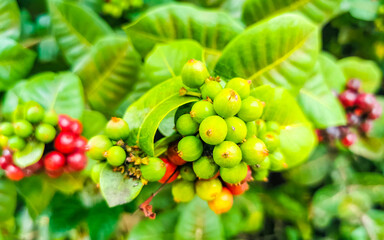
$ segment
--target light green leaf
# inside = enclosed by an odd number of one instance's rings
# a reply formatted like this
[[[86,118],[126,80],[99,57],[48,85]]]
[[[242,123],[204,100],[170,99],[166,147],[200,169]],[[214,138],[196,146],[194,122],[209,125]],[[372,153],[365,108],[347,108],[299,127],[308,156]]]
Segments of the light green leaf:
[[[344,0],[344,4],[346,5],[349,10],[350,14],[355,18],[366,21],[373,21],[377,18],[378,12],[380,6],[380,2],[375,0]]]
[[[109,112],[117,107],[127,93],[132,89],[133,85],[137,80],[141,62],[141,58],[128,39],[123,37],[114,36],[105,38],[97,42],[89,53],[80,61],[75,65],[73,71],[80,76],[84,84],[85,93],[90,104],[94,109],[105,112]]]
[[[12,217],[16,208],[17,202],[17,195],[16,188],[13,182],[8,180],[2,179],[0,181],[0,222],[5,221]]]
[[[64,174],[58,178],[51,178],[46,175],[44,175],[44,181],[48,182],[49,185],[54,189],[66,194],[73,194],[77,191],[82,190],[85,179],[85,176],[81,176],[80,174],[76,173],[72,174]]]
[[[384,203],[384,198],[382,197],[384,194],[384,177],[382,174],[370,172],[368,173],[369,172],[365,173],[357,173],[352,180],[350,186],[349,184],[348,189],[350,192],[355,191],[360,192],[364,192],[368,194],[373,202],[376,203]]]
[[[27,143],[26,147],[21,151],[15,153],[14,156],[14,163],[18,166],[22,168],[32,165],[40,160],[43,155],[45,147],[45,144],[40,142],[32,142],[32,141]]]
[[[344,75],[341,69],[337,64],[337,60],[331,55],[325,52],[322,52],[319,56],[318,62],[319,60],[321,70],[324,80],[330,89],[338,92],[342,92],[345,88],[346,84],[346,80]]]
[[[218,75],[228,79],[235,77],[241,77],[252,80],[252,87],[264,84],[269,84],[275,86],[281,86],[296,94],[303,85],[313,70],[319,54],[318,29],[304,18],[294,15],[283,15],[267,21],[259,23],[249,28],[235,39],[224,49],[223,53],[216,66],[215,71]]]
[[[267,18],[271,18],[278,15],[288,12],[294,12],[302,15],[306,17],[312,21],[316,23],[323,23],[334,15],[339,9],[341,0],[247,0],[243,6],[243,19],[246,24],[250,25],[263,19]]]
[[[107,120],[104,115],[99,112],[95,111],[88,110],[84,110],[82,117],[83,128],[83,132],[82,135],[88,139],[89,139],[94,136],[100,134],[104,129],[107,123]]]
[[[20,13],[18,5],[16,0],[2,0],[0,3],[0,38],[7,38],[18,39],[20,35]]]
[[[370,160],[375,161],[380,161],[383,159],[384,155],[384,139],[374,138],[362,137],[364,136],[359,135],[356,142],[351,146],[349,147],[350,151],[357,155],[362,156]]]
[[[57,0],[49,0],[48,2],[50,15],[52,22],[52,29],[58,43],[67,61],[71,64],[73,64],[89,52],[92,46],[101,38],[113,33],[111,28],[95,13],[91,9],[81,5],[67,1]]]
[[[30,50],[25,48],[12,39],[0,38],[0,91],[9,89],[28,74],[32,67],[36,56],[34,52]],[[0,10],[1,8],[1,3],[0,4]]]
[[[362,83],[361,89],[365,92],[375,93],[379,89],[382,78],[382,73],[379,67],[375,62],[370,60],[366,60],[356,57],[348,57],[338,61],[338,64],[342,70],[347,81],[351,79],[355,78],[359,79]]]

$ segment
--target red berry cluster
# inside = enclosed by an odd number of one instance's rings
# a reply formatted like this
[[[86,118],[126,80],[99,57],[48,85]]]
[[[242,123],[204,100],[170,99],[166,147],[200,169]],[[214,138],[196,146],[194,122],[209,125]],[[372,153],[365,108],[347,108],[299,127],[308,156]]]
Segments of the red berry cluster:
[[[381,116],[382,112],[382,108],[381,106],[373,94],[365,93],[360,90],[361,82],[357,79],[350,79],[347,84],[346,90],[339,94],[338,98],[344,107],[347,115],[347,126],[332,127],[324,130],[318,130],[318,136],[320,141],[325,141],[332,142],[338,138],[344,146],[349,147],[356,141],[357,137],[351,130],[354,128],[358,130],[362,135],[366,135],[373,128],[373,121]]]
[[[76,119],[73,119],[66,115],[59,115],[59,120],[58,124],[60,131],[56,137],[54,141],[54,146],[55,150],[50,152],[43,157],[44,166],[46,171],[47,175],[53,178],[56,178],[60,176],[65,172],[75,172],[83,170],[86,166],[87,162],[87,158],[85,154],[86,149],[87,139],[80,135],[82,134],[83,127],[80,121]]]

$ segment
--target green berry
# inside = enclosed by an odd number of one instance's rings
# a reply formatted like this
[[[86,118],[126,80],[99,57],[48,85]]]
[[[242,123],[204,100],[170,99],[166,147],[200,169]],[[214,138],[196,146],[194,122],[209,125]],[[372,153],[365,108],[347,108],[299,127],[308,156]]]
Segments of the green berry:
[[[32,101],[27,103],[24,110],[25,110],[25,116],[26,120],[32,123],[36,123],[42,121],[44,117],[44,109],[37,103]]]
[[[245,139],[247,135],[247,126],[244,121],[239,118],[235,117],[232,117],[225,119],[227,126],[227,135],[225,140],[230,141],[237,143],[239,143]]]
[[[161,179],[162,179],[166,172],[166,166],[164,162],[159,158],[154,157],[150,157],[148,160],[148,164],[146,165],[141,165],[140,168],[142,175],[143,178],[148,181],[153,182],[158,181]]]
[[[196,175],[192,167],[193,166],[187,165],[183,165],[180,169],[180,176],[185,180],[190,181],[194,181],[196,179]]]
[[[38,125],[36,129],[35,134],[36,139],[44,143],[48,143],[54,140],[55,136],[56,136],[56,132],[55,128],[51,125],[46,123],[42,123]]]
[[[219,169],[219,166],[215,164],[215,163],[211,157],[204,156],[197,160],[198,161],[193,162],[193,169],[197,177],[201,179],[209,179],[215,176]]]
[[[175,202],[187,202],[191,201],[194,197],[195,195],[195,191],[194,182],[187,181],[183,180],[178,180],[172,183],[172,195]]]
[[[12,124],[9,122],[4,122],[0,124],[0,134],[4,135],[5,136],[9,136],[13,135],[14,131]]]
[[[252,166],[252,169],[256,171],[261,170],[269,169],[271,165],[271,162],[268,155],[260,164],[255,164],[257,165]]]
[[[120,118],[114,117],[112,117],[110,121],[107,123],[105,131],[106,134],[110,139],[118,141],[118,140],[123,139],[123,140],[127,138],[129,135],[129,127],[126,121]]]
[[[252,165],[259,164],[268,156],[268,150],[266,146],[263,141],[257,138],[253,137],[248,139],[240,146],[242,153],[243,159],[248,165]]]
[[[112,166],[116,167],[121,165],[125,162],[126,158],[126,153],[124,149],[122,147],[118,146],[114,146],[110,148],[109,149],[107,152],[107,162]]]
[[[275,150],[273,153],[269,154],[270,166],[270,170],[275,171],[280,171],[288,167],[284,156],[280,151],[281,150]]]
[[[56,126],[58,123],[58,116],[52,109],[51,111],[45,112],[43,120],[44,123],[51,124],[49,125]]]
[[[0,135],[0,146],[1,148],[5,148],[8,144],[8,137],[3,135]]]
[[[264,120],[260,119],[258,119],[257,121],[256,119],[257,129],[257,136],[260,137],[264,135],[267,131],[266,122]]]
[[[15,122],[13,126],[14,128],[14,133],[18,136],[25,138],[31,135],[33,131],[33,127],[31,123],[25,120],[19,120]]]
[[[16,150],[20,151],[23,150],[26,145],[26,143],[24,139],[18,136],[13,136],[8,139],[8,146],[9,146],[11,150]]]
[[[200,89],[201,90],[202,98],[205,99],[209,98],[212,100],[216,99],[215,98],[218,94],[223,88],[219,82],[215,80],[206,80],[205,82]]]
[[[277,133],[273,132],[266,132],[260,139],[266,144],[267,148],[270,152],[272,152],[278,148],[280,144],[280,142],[279,135]]]
[[[13,111],[12,115],[12,119],[14,122],[18,120],[21,120],[25,118],[24,109],[24,105],[18,105],[14,111]]]
[[[178,144],[178,154],[183,160],[188,161],[194,161],[198,159],[199,159],[202,154],[203,150],[203,145],[201,141],[197,137],[193,136],[188,136],[181,139]]]
[[[202,100],[200,101],[195,103],[192,108],[190,114],[192,118],[192,119],[198,123],[200,123],[205,119],[210,116],[216,115],[215,110],[214,112],[213,104],[208,101],[204,100]]]
[[[233,142],[229,141],[225,141],[215,146],[213,152],[213,158],[216,163],[217,164],[221,167],[230,168],[235,166],[239,164],[242,158],[242,154],[241,150],[239,146]]]
[[[191,88],[199,88],[209,76],[210,75],[204,63],[201,62],[194,59],[190,59],[184,66],[182,70],[181,75],[182,80],[185,85]]]
[[[247,139],[252,137],[256,137],[257,136],[258,128],[257,121],[250,121],[252,122],[248,122],[246,123],[247,129],[247,133],[246,137]]]
[[[97,163],[92,167],[91,172],[91,177],[93,181],[97,184],[100,182],[100,178],[101,172],[105,166],[105,163]]]
[[[264,182],[268,181],[269,170],[267,169],[259,169],[261,170],[253,171],[252,176],[254,180],[259,181],[266,181]]]
[[[219,179],[215,178],[216,179],[204,180],[198,180],[195,185],[196,192],[199,197],[204,200],[209,201],[215,199],[218,194],[221,193],[222,189],[222,184]]]
[[[234,90],[239,94],[242,99],[244,99],[248,97],[250,93],[250,82],[244,79],[240,78],[233,78],[227,83],[226,88],[230,88]]]
[[[88,156],[93,159],[98,160],[103,160],[105,159],[105,155],[104,155],[108,150],[108,149],[112,147],[112,143],[108,137],[104,135],[98,135],[91,138],[88,143]]]
[[[210,116],[202,121],[199,127],[199,133],[202,140],[206,143],[212,145],[216,145],[224,141],[226,137],[227,133],[227,127],[226,123],[224,119],[218,116]]]
[[[215,99],[213,103],[214,109],[217,114],[224,118],[228,118],[233,116],[236,115],[239,111],[241,107],[242,103],[242,101],[238,93],[234,90],[229,88],[224,88],[226,89],[221,90],[219,94],[215,97]]]
[[[249,97],[243,100],[241,106],[240,110],[238,113],[238,117],[247,122],[253,121],[259,119],[261,116],[263,112],[264,107],[263,102],[251,96],[249,96]]]
[[[280,126],[277,122],[273,121],[269,121],[265,123],[267,124],[266,125],[267,131],[271,131],[276,133],[279,134],[280,132]]]
[[[197,133],[199,127],[198,123],[194,121],[190,115],[191,114],[185,114],[181,116],[180,116],[176,122],[176,129],[180,134],[184,136],[191,135]]]
[[[220,170],[220,175],[223,180],[224,181],[231,184],[235,184],[239,183],[245,179],[247,175],[248,171],[248,167],[246,163],[242,162],[237,165],[231,168],[225,168],[221,167]]]

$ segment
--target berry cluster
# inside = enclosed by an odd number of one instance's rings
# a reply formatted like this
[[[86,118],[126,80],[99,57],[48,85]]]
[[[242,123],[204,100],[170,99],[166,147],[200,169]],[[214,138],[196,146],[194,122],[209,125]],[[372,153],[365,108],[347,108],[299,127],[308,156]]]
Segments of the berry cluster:
[[[2,122],[0,125],[0,144],[3,150],[0,159],[0,166],[5,172],[7,177],[12,180],[18,181],[35,173],[44,167],[47,174],[52,177],[58,177],[64,172],[64,168],[69,172],[82,170],[85,167],[87,160],[84,154],[86,142],[85,138],[80,136],[82,131],[82,123],[65,115],[58,116],[54,111],[45,111],[37,102],[31,101],[22,105],[18,105],[16,109],[12,114],[13,122]],[[13,157],[14,153],[23,151],[28,142],[40,142],[45,144],[45,154],[42,159],[33,164],[22,168],[15,163]],[[54,147],[56,151],[48,152]]]
[[[362,92],[360,89],[361,82],[357,79],[350,79],[348,82],[345,90],[337,96],[339,100],[345,109],[347,120],[347,126],[331,127],[324,130],[318,130],[318,136],[320,141],[333,143],[337,140],[340,140],[345,147],[348,147],[355,143],[357,137],[353,130],[356,129],[360,134],[365,135],[372,130],[374,120],[378,119],[382,113],[382,107],[376,99],[374,95]]]

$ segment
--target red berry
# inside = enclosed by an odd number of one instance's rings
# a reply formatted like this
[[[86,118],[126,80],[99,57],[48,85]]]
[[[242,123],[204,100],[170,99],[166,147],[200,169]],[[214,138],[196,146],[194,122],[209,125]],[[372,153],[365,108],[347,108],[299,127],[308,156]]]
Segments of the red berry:
[[[360,119],[359,116],[355,115],[357,114],[352,113],[348,113],[347,115],[347,119],[348,125],[355,126],[359,124],[360,123]]]
[[[76,135],[70,132],[61,132],[56,138],[54,142],[54,145],[55,149],[62,153],[67,154],[74,152],[74,151],[76,147],[75,145]]]
[[[57,170],[55,171],[51,171],[46,169],[46,173],[49,177],[53,178],[57,178],[61,176],[62,175],[64,170],[62,169]]]
[[[184,165],[186,163],[178,154],[178,142],[173,142],[169,147],[167,151],[169,161],[176,165]]]
[[[87,158],[85,154],[80,152],[76,152],[67,156],[67,165],[69,170],[72,171],[80,171],[84,169],[86,167],[87,163]]]
[[[355,105],[356,97],[357,99],[357,94],[354,92],[350,90],[347,90],[345,91],[339,95],[339,99],[343,106],[347,108],[349,107],[353,107]]]
[[[242,182],[244,183],[236,184],[232,184],[226,183],[225,182],[226,186],[230,192],[234,195],[240,195],[242,194],[249,189],[249,187],[248,182]]]
[[[382,108],[380,104],[376,100],[376,102],[373,107],[371,112],[369,113],[368,118],[373,120],[377,119],[381,116],[382,112]]]
[[[81,136],[80,136],[76,138],[75,143],[75,147],[77,151],[85,152],[86,151],[87,139],[85,137]]]
[[[44,164],[43,160],[42,160],[38,161],[38,162],[23,169],[21,170],[23,171],[25,176],[28,177],[30,176],[42,168]]]
[[[347,89],[357,92],[358,92],[359,89],[361,84],[360,80],[356,79],[352,79],[348,81],[347,85]]]
[[[373,121],[371,120],[366,120],[360,125],[359,129],[364,133],[367,133],[372,130],[373,126]]]
[[[357,98],[356,99],[356,106],[362,110],[364,112],[362,113],[367,113],[371,112],[376,102],[374,95],[365,93],[361,93],[363,94],[358,94]]]
[[[47,171],[55,171],[62,170],[66,162],[65,160],[65,156],[59,152],[55,151],[53,151],[44,156],[44,165]]]
[[[324,140],[323,131],[319,129],[316,129],[315,132],[317,136],[319,142],[322,142]]]
[[[252,180],[253,180],[252,175],[252,171],[249,165],[248,166],[247,165],[248,169],[247,175],[243,182],[248,182]]]
[[[3,150],[2,155],[5,156],[11,156],[12,158],[12,152],[10,151],[11,150],[7,148]]]
[[[4,170],[10,165],[13,163],[12,156],[10,155],[4,155],[0,157],[0,168]]]
[[[345,146],[348,147],[354,144],[357,138],[357,136],[353,133],[349,132],[351,133],[347,133],[346,136],[341,139],[341,143]]]
[[[75,134],[78,135],[80,135],[82,133],[83,129],[82,123],[78,120],[77,119],[73,119],[70,125],[70,131]]]
[[[18,167],[14,165],[9,165],[5,170],[6,175],[9,179],[14,181],[18,181],[24,178],[24,174],[22,170]]]
[[[161,183],[165,183],[170,176],[173,175],[168,181],[167,183],[170,183],[174,181],[178,177],[179,173],[179,171],[177,171],[174,175],[173,173],[176,171],[177,167],[178,166],[169,161],[165,158],[161,158],[161,160],[165,163],[166,169],[165,175],[158,181]]]
[[[61,131],[71,131],[71,128],[72,120],[69,116],[65,115],[61,115],[63,114],[59,115],[59,118],[58,125]]]

